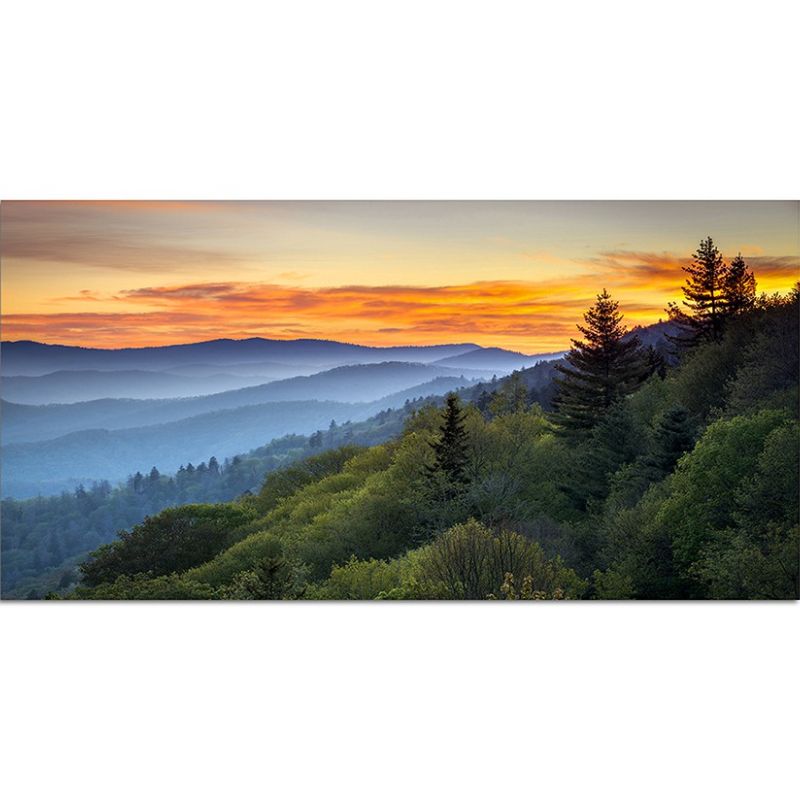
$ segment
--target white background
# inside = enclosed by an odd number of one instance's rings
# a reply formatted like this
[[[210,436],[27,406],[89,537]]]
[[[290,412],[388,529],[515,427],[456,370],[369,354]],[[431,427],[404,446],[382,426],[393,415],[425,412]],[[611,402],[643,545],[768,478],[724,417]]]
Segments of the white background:
[[[798,195],[797,23],[790,3],[768,2],[396,2],[41,2],[27,0],[4,7],[0,49],[0,196],[8,198],[790,198]],[[0,609],[0,790],[10,798],[204,798],[208,797],[481,798],[493,797],[742,798],[785,796],[796,790],[798,603],[702,604],[102,604],[4,603]]]

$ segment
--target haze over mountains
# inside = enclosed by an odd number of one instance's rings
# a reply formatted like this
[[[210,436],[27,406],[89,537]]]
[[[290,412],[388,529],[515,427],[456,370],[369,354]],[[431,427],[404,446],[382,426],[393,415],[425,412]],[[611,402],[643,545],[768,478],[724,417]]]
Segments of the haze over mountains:
[[[237,376],[231,372],[223,373],[210,373],[204,376],[187,377],[176,374],[140,370],[120,371],[81,370],[71,371],[65,370],[38,376],[16,376],[3,378],[2,397],[11,402],[37,405],[75,403],[108,398],[145,399],[173,399],[212,394],[298,378],[319,373],[319,369],[301,371],[297,368],[287,367],[285,371],[289,373],[286,377],[255,374]],[[499,366],[494,370],[441,366],[437,363],[429,366],[429,375],[445,375],[456,374],[466,377],[483,378],[500,370]],[[376,365],[351,365],[355,366],[380,366]]]
[[[173,373],[138,370],[60,370],[40,376],[16,376],[3,378],[2,391],[4,399],[14,402],[31,404],[72,403],[102,398],[130,398],[134,399],[183,397],[241,388],[271,379],[262,375],[240,376],[215,372],[202,377],[191,377]]]
[[[453,368],[490,371],[494,373],[503,374],[517,370],[526,369],[543,360],[552,360],[560,357],[565,353],[559,352],[539,354],[535,356],[527,356],[521,353],[510,351],[500,348],[481,348],[441,359],[433,363],[439,366],[445,366]]]
[[[418,397],[435,396],[556,357],[561,354],[527,355],[497,348],[483,348],[473,344],[379,348],[315,340],[281,341],[252,339],[215,341],[176,346],[112,350],[46,345],[30,341],[2,343],[2,376],[3,495],[20,497],[52,493],[96,480],[119,481],[138,470],[174,471],[181,463],[232,456],[289,433],[310,434],[335,422],[359,421]]]
[[[444,379],[436,387],[445,390],[470,383],[470,379],[441,374],[437,368],[400,362],[374,365],[359,365],[339,368],[313,376],[289,379],[233,391],[190,398],[159,400],[104,399],[78,403],[31,406],[2,401],[4,443],[41,441],[81,430],[102,428],[114,430],[168,423],[199,415],[270,403],[317,401],[332,401],[359,406],[381,401],[404,402],[406,397],[435,393],[425,389],[436,378]]]
[[[29,341],[4,342],[2,346],[2,374],[34,376],[56,371],[89,369],[102,370],[166,370],[200,364],[220,366],[254,364],[323,368],[348,364],[378,363],[384,361],[406,361],[427,363],[482,348],[474,344],[397,347],[373,347],[322,340],[273,340],[261,338],[240,340],[221,339],[197,343],[143,348],[101,349],[45,344]]]

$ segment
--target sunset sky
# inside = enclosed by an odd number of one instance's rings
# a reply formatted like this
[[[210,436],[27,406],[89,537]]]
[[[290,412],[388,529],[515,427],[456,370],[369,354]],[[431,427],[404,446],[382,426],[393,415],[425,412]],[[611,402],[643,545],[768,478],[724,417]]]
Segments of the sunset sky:
[[[663,317],[666,301],[679,298],[684,265],[701,238],[710,234],[728,259],[740,251],[757,276],[759,291],[787,291],[800,276],[800,205],[796,202],[82,202],[5,202],[0,206],[2,271],[2,338],[102,347],[140,346],[198,341],[222,337],[319,338],[378,345],[472,342],[533,353],[566,348],[583,311],[605,286],[619,302],[629,325],[652,323]]]

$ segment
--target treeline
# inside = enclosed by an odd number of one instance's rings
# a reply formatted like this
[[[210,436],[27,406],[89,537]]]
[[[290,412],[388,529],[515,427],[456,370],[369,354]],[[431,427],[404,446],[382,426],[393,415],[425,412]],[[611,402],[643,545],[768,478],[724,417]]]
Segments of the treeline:
[[[368,449],[346,445],[269,473],[259,492],[222,506],[182,506],[151,518],[93,555],[82,567],[84,583],[71,595],[78,598],[319,599],[793,598],[798,596],[798,515],[800,340],[800,290],[785,297],[756,295],[755,279],[740,257],[727,264],[709,238],[700,245],[688,270],[683,308],[671,307],[671,353],[653,352],[627,330],[616,302],[604,290],[589,310],[565,362],[556,365],[551,413],[535,401],[525,372],[476,390],[471,404],[449,395],[444,409],[430,405],[411,410],[398,437]]]

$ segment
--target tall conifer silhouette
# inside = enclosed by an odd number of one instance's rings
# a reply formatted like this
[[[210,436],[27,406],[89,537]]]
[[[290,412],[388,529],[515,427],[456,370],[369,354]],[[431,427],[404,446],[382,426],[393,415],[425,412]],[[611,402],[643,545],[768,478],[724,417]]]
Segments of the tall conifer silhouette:
[[[723,280],[722,290],[726,315],[734,316],[750,310],[754,307],[756,298],[756,281],[752,272],[748,268],[740,252],[730,263]]]
[[[463,421],[463,413],[457,395],[451,392],[447,397],[444,412],[444,418],[439,430],[441,435],[432,445],[435,456],[434,466],[429,467],[429,471],[432,475],[444,477],[451,485],[467,484],[466,468],[467,460],[467,438]]]
[[[572,340],[572,347],[565,359],[567,364],[560,364],[555,367],[564,377],[556,380],[558,393],[554,401],[557,419],[567,434],[578,434],[590,430],[602,419],[608,409],[621,398],[633,391],[647,375],[647,365],[638,337],[629,334],[622,322],[623,316],[618,309],[618,305],[604,289],[593,306],[584,314],[585,324],[577,326],[585,340]]]
[[[679,325],[681,332],[679,336],[669,337],[680,346],[691,346],[704,341],[719,341],[722,336],[724,319],[726,311],[724,295],[728,269],[719,250],[710,236],[701,241],[693,256],[692,262],[682,269],[688,274],[683,289],[685,311],[675,303],[669,303],[667,310],[671,320]]]

